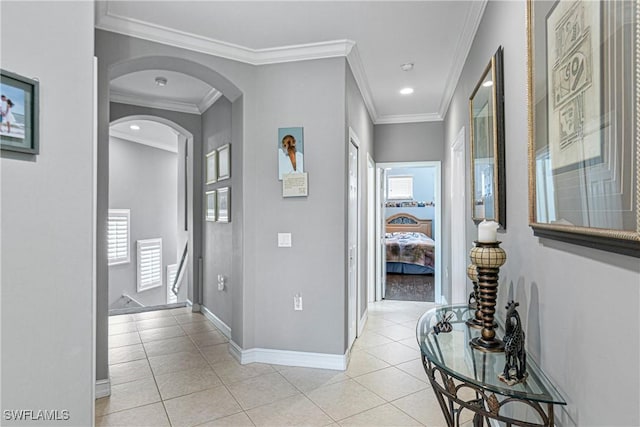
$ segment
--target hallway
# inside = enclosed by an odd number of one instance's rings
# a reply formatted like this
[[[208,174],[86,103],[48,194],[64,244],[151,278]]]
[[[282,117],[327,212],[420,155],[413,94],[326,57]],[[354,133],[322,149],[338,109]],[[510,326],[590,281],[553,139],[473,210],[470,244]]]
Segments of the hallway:
[[[346,371],[339,371],[261,364],[240,365],[229,353],[227,338],[199,313],[191,313],[189,307],[111,317],[109,343],[112,396],[96,400],[96,426],[255,426],[331,425],[442,426],[444,421],[422,366],[415,338],[416,319],[433,304],[418,302],[384,301],[369,305],[369,318],[364,332],[354,345],[349,366]]]

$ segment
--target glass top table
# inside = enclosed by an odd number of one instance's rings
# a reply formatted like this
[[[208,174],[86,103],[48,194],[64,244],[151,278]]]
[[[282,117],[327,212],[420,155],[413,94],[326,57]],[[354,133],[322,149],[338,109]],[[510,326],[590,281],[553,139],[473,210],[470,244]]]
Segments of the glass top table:
[[[481,330],[468,326],[466,320],[473,317],[475,310],[465,305],[440,306],[428,311],[418,320],[416,334],[427,373],[433,383],[436,377],[433,372],[430,376],[428,370],[433,364],[442,375],[452,377],[460,382],[472,385],[475,390],[489,391],[510,398],[548,405],[553,420],[553,404],[565,405],[566,401],[539,367],[528,358],[526,371],[529,375],[524,382],[510,386],[498,379],[505,366],[505,352],[488,352],[476,349],[469,344],[472,339],[480,335]],[[453,328],[451,332],[434,333],[434,327],[445,314],[454,314],[450,321]],[[500,324],[496,331],[498,337],[504,336],[504,329]],[[448,398],[456,398],[452,385]],[[446,383],[442,388],[445,395],[448,388]]]

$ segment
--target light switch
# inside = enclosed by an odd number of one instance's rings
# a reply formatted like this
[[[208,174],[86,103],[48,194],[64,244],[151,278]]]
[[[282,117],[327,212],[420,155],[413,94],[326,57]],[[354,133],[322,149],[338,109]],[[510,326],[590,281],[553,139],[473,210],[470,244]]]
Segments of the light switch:
[[[292,240],[291,233],[278,233],[278,247],[292,247]]]

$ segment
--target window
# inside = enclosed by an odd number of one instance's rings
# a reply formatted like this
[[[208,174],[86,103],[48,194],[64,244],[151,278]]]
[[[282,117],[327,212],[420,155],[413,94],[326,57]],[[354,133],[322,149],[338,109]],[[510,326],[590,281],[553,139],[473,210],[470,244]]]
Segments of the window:
[[[107,232],[108,250],[108,265],[114,265],[128,263],[130,262],[129,240],[130,230],[130,209],[110,209],[108,212],[108,228]]]
[[[387,199],[393,200],[404,199],[413,199],[413,176],[388,176],[387,193]]]
[[[158,287],[162,285],[162,239],[137,240],[137,291],[139,292]]]

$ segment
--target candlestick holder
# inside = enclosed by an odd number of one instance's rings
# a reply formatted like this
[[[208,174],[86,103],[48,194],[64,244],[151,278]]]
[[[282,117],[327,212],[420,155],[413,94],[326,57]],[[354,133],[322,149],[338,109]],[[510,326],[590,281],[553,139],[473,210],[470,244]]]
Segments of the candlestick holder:
[[[497,297],[498,285],[498,275],[499,269],[506,261],[506,252],[498,246],[502,242],[483,242],[475,241],[475,247],[471,249],[470,257],[472,262],[477,266],[478,290],[478,303],[481,314],[482,327],[481,336],[471,340],[470,344],[475,348],[479,350],[491,352],[500,352],[504,351],[504,344],[501,339],[496,338],[495,329],[495,309]]]
[[[470,327],[479,329],[483,327],[482,316],[480,309],[478,287],[478,283],[477,266],[471,262],[467,268],[467,275],[473,284],[473,291],[469,297],[469,308],[475,310],[473,317],[468,319],[465,323]],[[472,298],[474,302],[471,303]]]

